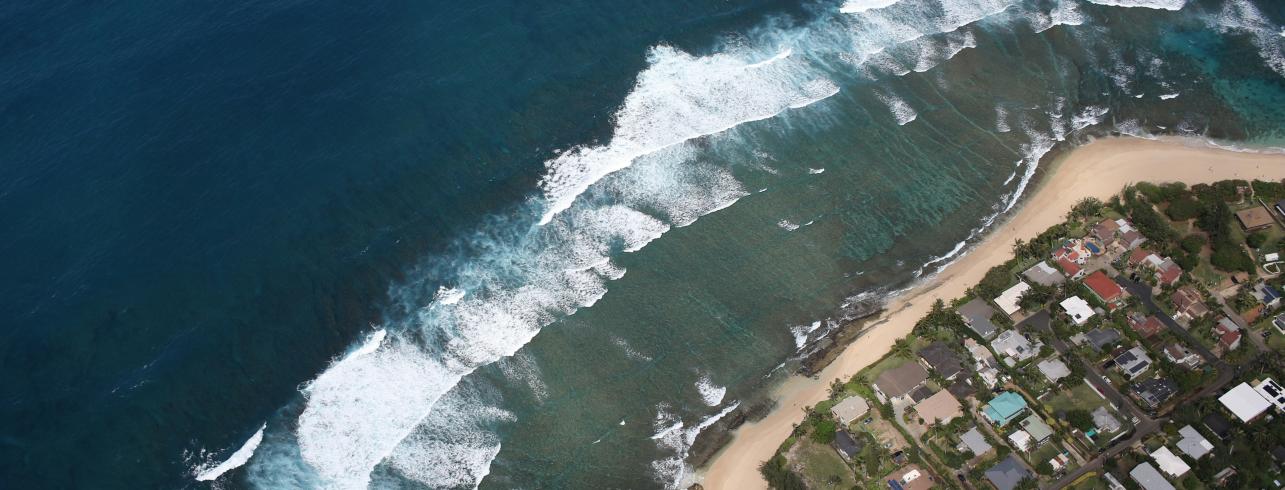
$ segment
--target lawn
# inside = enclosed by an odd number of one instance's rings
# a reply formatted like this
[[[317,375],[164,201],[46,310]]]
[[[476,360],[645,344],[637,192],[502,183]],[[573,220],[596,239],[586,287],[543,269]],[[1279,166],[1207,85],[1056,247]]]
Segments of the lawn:
[[[1048,398],[1045,404],[1048,405],[1053,413],[1064,412],[1079,409],[1091,411],[1105,404],[1104,400],[1090,387],[1086,383],[1080,382],[1068,392],[1062,392],[1055,396]]]
[[[833,448],[802,438],[792,451],[792,459],[801,467],[799,472],[810,488],[822,488],[826,489],[837,488],[847,489],[853,487],[857,482],[852,471],[847,464],[837,453]]]

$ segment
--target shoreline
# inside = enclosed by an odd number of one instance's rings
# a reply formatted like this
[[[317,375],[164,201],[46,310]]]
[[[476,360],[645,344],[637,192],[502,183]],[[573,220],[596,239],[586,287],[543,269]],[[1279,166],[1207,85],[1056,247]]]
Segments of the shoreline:
[[[1285,153],[1257,152],[1250,149],[1228,148],[1202,138],[1164,136],[1156,138],[1116,137],[1096,139],[1059,153],[1043,170],[1030,194],[1020,200],[1015,210],[992,225],[986,235],[939,272],[892,298],[876,320],[815,377],[792,376],[772,390],[770,397],[778,404],[764,419],[744,422],[732,435],[731,442],[712,457],[706,467],[698,470],[695,481],[707,489],[767,488],[757,466],[770,457],[802,418],[804,408],[826,399],[831,380],[847,379],[883,356],[896,340],[909,334],[914,325],[938,298],[948,303],[984,276],[988,269],[1011,258],[1011,245],[1017,238],[1028,239],[1060,221],[1077,201],[1090,196],[1104,201],[1129,184],[1139,182],[1183,182],[1189,185],[1231,179],[1251,179],[1278,180],[1285,177]]]

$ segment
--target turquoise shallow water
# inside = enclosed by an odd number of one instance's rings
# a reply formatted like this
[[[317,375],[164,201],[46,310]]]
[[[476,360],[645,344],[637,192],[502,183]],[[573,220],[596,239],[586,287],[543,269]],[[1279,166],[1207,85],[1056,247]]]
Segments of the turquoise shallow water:
[[[903,0],[894,2],[743,3],[542,6],[487,2],[470,7],[396,5],[375,9],[308,4],[257,5],[222,13],[175,11],[138,19],[122,9],[87,18],[50,18],[13,6],[2,14],[38,27],[7,39],[4,157],[28,165],[0,167],[3,222],[22,233],[0,245],[14,272],[3,306],[5,380],[0,477],[27,486],[55,474],[56,486],[407,487],[642,488],[680,485],[692,472],[687,459],[699,433],[754,401],[831,327],[944,264],[1022,196],[1050,152],[1096,134],[1191,133],[1249,145],[1279,145],[1285,135],[1285,64],[1280,34],[1285,12],[1276,2],[1136,1],[1158,8],[1106,6],[1085,1]],[[59,24],[96,27],[61,40],[42,36]],[[88,47],[105,32],[118,43],[115,59]],[[52,83],[87,94],[60,98]]]

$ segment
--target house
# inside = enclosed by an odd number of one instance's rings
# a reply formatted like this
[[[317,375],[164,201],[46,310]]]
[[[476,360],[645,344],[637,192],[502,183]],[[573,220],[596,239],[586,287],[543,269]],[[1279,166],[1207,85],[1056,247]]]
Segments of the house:
[[[1132,250],[1127,259],[1127,264],[1131,267],[1136,267],[1144,263],[1150,256],[1154,255],[1152,252],[1144,248],[1137,248]]]
[[[1010,391],[1005,391],[991,400],[991,401],[982,407],[982,414],[991,422],[1001,427],[1006,425],[1016,417],[1026,412],[1027,408],[1027,403],[1022,396]]]
[[[978,375],[989,388],[995,387],[998,383],[1000,374],[996,367],[994,356],[989,349],[970,338],[966,338],[964,342],[965,348],[975,360],[975,370]]]
[[[1051,314],[1046,310],[1042,309],[1016,324],[1015,328],[1019,331],[1024,332],[1048,332],[1051,324]]]
[[[1082,240],[1070,240],[1063,243],[1063,246],[1053,252],[1052,259],[1059,262],[1065,260],[1075,264],[1084,264],[1091,253],[1084,247]]]
[[[920,362],[924,367],[933,371],[947,380],[953,380],[964,370],[962,362],[958,354],[943,341],[935,341],[917,352]]]
[[[1037,355],[1043,345],[1037,341],[1033,343],[1024,335],[1015,330],[1006,330],[999,335],[991,344],[993,349],[1000,355],[1005,356],[1005,363],[1011,366],[1031,358]]]
[[[1095,313],[1087,301],[1077,296],[1073,296],[1064,300],[1060,304],[1061,306],[1071,318],[1076,325],[1082,325],[1088,321]]]
[[[1189,424],[1179,430],[1179,435],[1183,437],[1176,444],[1180,451],[1186,454],[1195,460],[1198,460],[1210,453],[1213,449],[1212,443],[1206,439],[1194,428]]]
[[[1235,215],[1243,230],[1247,232],[1251,232],[1269,228],[1273,223],[1273,219],[1268,211],[1264,208],[1260,206],[1256,206],[1236,212]]]
[[[990,339],[995,335],[998,329],[992,322],[991,318],[995,315],[995,311],[988,305],[986,301],[980,298],[976,298],[957,309],[957,313],[963,318],[965,322],[970,328],[984,339]]]
[[[1109,243],[1115,240],[1122,227],[1121,222],[1128,223],[1124,219],[1118,220],[1104,219],[1091,229],[1090,233],[1104,243]]]
[[[1055,259],[1064,274],[1074,280],[1084,276],[1084,270],[1074,261],[1064,257],[1065,258]]]
[[[1084,333],[1085,340],[1095,349],[1099,351],[1103,351],[1119,343],[1122,339],[1121,333],[1113,328],[1094,328]]]
[[[1036,446],[1032,436],[1024,430],[1019,429],[1009,434],[1008,439],[1012,448],[1024,452],[1035,448]]]
[[[1242,382],[1219,397],[1219,402],[1244,423],[1253,421],[1267,410],[1273,406],[1272,402],[1265,399],[1247,383]]]
[[[1149,463],[1144,462],[1136,466],[1130,473],[1130,477],[1144,490],[1176,490],[1174,486],[1171,484]]]
[[[1023,480],[1035,478],[1014,455],[1010,454],[1009,456],[992,466],[984,472],[985,477],[994,485],[997,490],[1014,490]]]
[[[1070,459],[1066,452],[1062,452],[1057,454],[1048,461],[1053,471],[1056,472],[1061,470],[1066,467],[1070,460]]]
[[[1149,408],[1153,409],[1161,405],[1180,389],[1175,382],[1166,378],[1154,378],[1135,383],[1132,388],[1132,393]]]
[[[1190,466],[1186,464],[1183,460],[1172,452],[1168,447],[1162,446],[1150,454],[1159,467],[1160,471],[1174,478],[1180,477],[1190,471]]]
[[[1267,378],[1254,386],[1255,391],[1261,396],[1273,404],[1277,410],[1285,410],[1285,392],[1280,385],[1271,378]]]
[[[1283,313],[1278,315],[1273,319],[1272,323],[1279,333],[1285,335],[1285,313]]]
[[[1105,303],[1112,304],[1117,304],[1123,299],[1124,293],[1120,286],[1108,277],[1105,272],[1098,270],[1087,276],[1083,282],[1099,299]]]
[[[1033,414],[1018,422],[1023,431],[1029,434],[1035,446],[1042,444],[1048,440],[1054,434],[1054,430],[1041,419],[1039,415]]]
[[[1126,490],[1126,488],[1112,473],[1108,472],[1104,472],[1103,475],[1107,481],[1107,485],[1109,490]]]
[[[909,394],[909,398],[912,403],[916,404],[931,397],[934,393],[932,389],[925,385],[921,385],[916,388]]]
[[[994,301],[996,305],[1000,307],[1000,310],[1010,317],[1021,309],[1019,303],[1022,296],[1031,289],[1031,286],[1025,282],[1019,281],[1017,284],[1004,291]]]
[[[835,435],[834,446],[836,450],[843,459],[850,462],[854,461],[859,456],[864,444],[855,438],[845,430],[841,429],[836,431]]]
[[[963,411],[961,406],[957,399],[946,390],[941,390],[919,403],[915,407],[919,417],[924,420],[927,425],[931,425],[939,423],[947,423],[955,418],[963,415]]]
[[[928,375],[925,369],[917,363],[909,362],[900,366],[885,371],[879,375],[874,384],[876,394],[882,402],[903,398],[922,385],[927,379]]]
[[[976,394],[977,389],[971,385],[970,380],[966,378],[958,378],[945,389],[958,399],[965,399]]]
[[[1038,370],[1051,382],[1055,383],[1060,379],[1067,377],[1072,373],[1063,361],[1057,358],[1040,361],[1037,365]]]
[[[1189,349],[1185,346],[1175,342],[1167,345],[1164,349],[1164,356],[1171,362],[1192,369],[1196,368],[1201,364],[1202,360],[1200,356]]]
[[[1133,330],[1139,334],[1142,338],[1149,338],[1163,331],[1165,327],[1161,321],[1154,315],[1150,315],[1144,318],[1140,315],[1135,314],[1128,317],[1128,322]]]
[[[831,413],[840,424],[841,427],[845,427],[864,415],[868,412],[869,406],[865,399],[859,396],[852,396],[842,400],[831,408]]]
[[[1221,440],[1228,440],[1231,436],[1231,431],[1232,427],[1230,421],[1219,413],[1215,412],[1208,415],[1202,419],[1202,425]]]
[[[1217,339],[1218,345],[1223,352],[1229,352],[1238,348],[1242,335],[1239,327],[1229,317],[1223,317],[1213,329],[1214,335]]]
[[[1031,282],[1045,286],[1055,286],[1064,283],[1066,279],[1064,275],[1045,261],[1041,261],[1022,273],[1022,276]]]
[[[1123,428],[1118,419],[1111,414],[1104,406],[1100,406],[1091,413],[1095,428],[1101,433],[1113,433],[1118,432]]]
[[[1198,291],[1190,286],[1185,286],[1176,290],[1171,299],[1174,306],[1176,318],[1184,318],[1189,321],[1202,317],[1209,313],[1209,309],[1204,303],[1204,298]]]
[[[1251,294],[1262,304],[1269,309],[1274,309],[1280,306],[1281,300],[1281,293],[1277,291],[1272,287],[1266,283],[1260,282],[1255,287]]]
[[[887,483],[890,490],[927,490],[935,487],[935,483],[928,473],[923,470],[915,464],[911,464],[904,467],[900,468],[885,476],[882,480]]]
[[[1285,199],[1277,202],[1274,206],[1278,214],[1285,218]]]
[[[1116,353],[1114,359],[1117,366],[1126,377],[1131,380],[1136,378],[1144,372],[1151,366],[1152,362],[1143,348],[1138,345],[1133,348]]]
[[[985,454],[993,448],[986,440],[984,436],[977,427],[974,427],[960,436],[961,444],[961,452],[965,449],[973,453],[974,456],[979,456]]]
[[[1157,268],[1155,277],[1159,285],[1164,286],[1172,286],[1176,284],[1181,277],[1183,270],[1178,264],[1171,259],[1165,258]]]

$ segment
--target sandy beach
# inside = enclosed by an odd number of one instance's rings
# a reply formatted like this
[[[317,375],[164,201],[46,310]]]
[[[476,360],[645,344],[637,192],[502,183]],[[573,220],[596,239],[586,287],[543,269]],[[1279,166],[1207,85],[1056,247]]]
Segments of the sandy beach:
[[[886,311],[860,339],[851,345],[815,379],[794,376],[776,389],[777,408],[764,419],[740,426],[732,440],[697,477],[704,488],[737,490],[767,487],[757,469],[777,448],[803,418],[803,409],[827,398],[827,388],[834,379],[847,379],[885,354],[897,339],[905,336],[938,298],[950,302],[982,278],[988,269],[1011,258],[1011,246],[1017,238],[1026,239],[1061,221],[1076,202],[1085,197],[1107,198],[1119,192],[1123,186],[1140,181],[1202,183],[1228,179],[1252,179],[1277,180],[1285,177],[1285,154],[1263,154],[1219,149],[1202,140],[1175,138],[1152,140],[1133,138],[1113,138],[1094,141],[1064,154],[1049,164],[1033,193],[1026,196],[1018,209],[991,229],[986,237],[952,265],[891,301]]]

